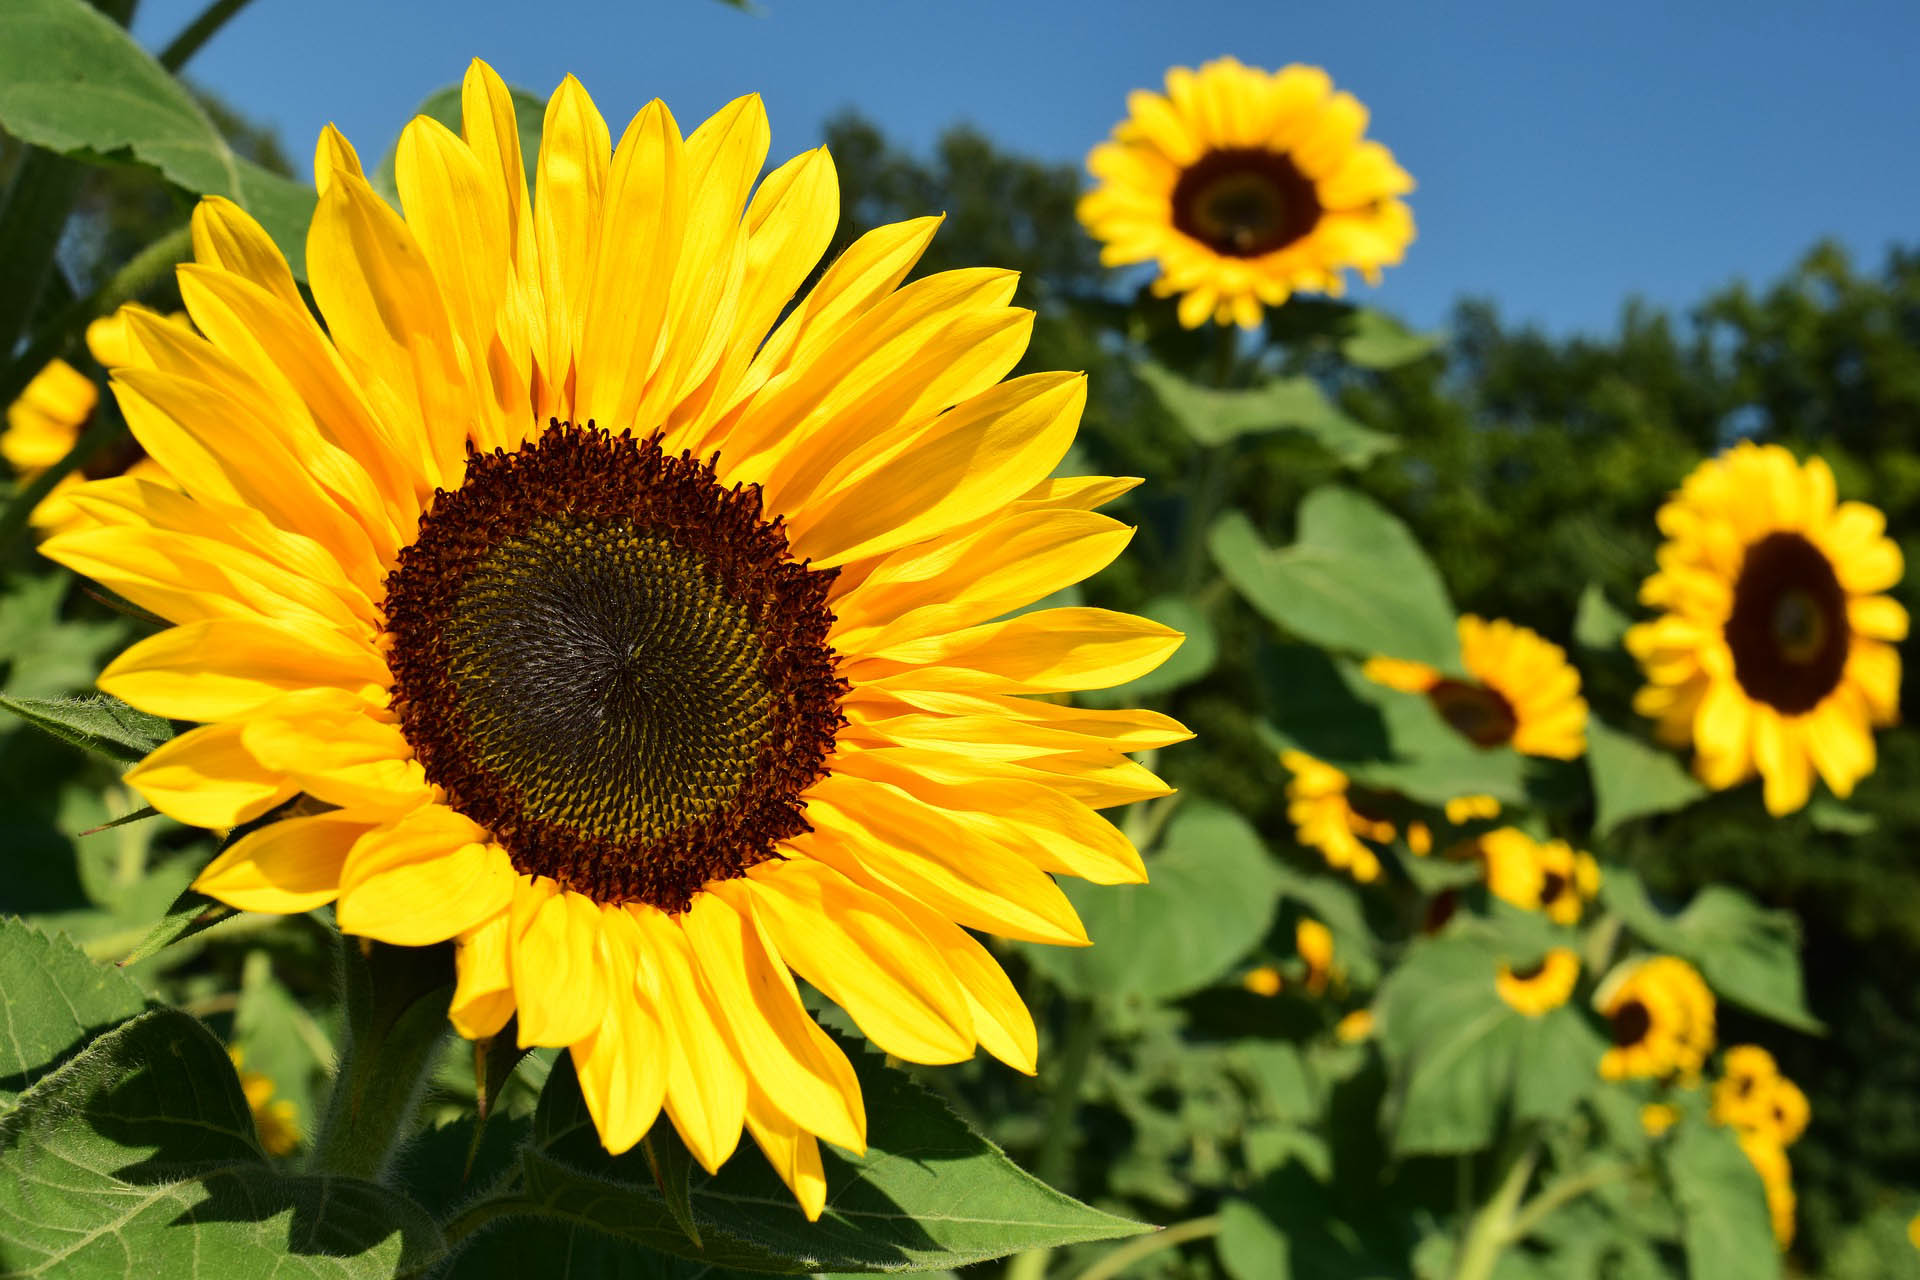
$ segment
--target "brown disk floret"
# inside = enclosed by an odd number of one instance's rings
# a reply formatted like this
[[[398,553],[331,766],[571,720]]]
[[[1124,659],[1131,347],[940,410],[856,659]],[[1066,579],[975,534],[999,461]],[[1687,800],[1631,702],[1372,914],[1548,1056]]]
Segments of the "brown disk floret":
[[[790,559],[782,522],[762,520],[758,486],[721,487],[710,462],[663,453],[656,434],[643,439],[557,423],[518,451],[470,455],[461,487],[439,492],[386,584],[394,708],[429,781],[443,788],[450,806],[488,828],[522,873],[546,877],[602,903],[645,902],[673,913],[685,910],[697,889],[771,857],[775,843],[805,831],[800,794],[820,777],[842,722],[826,595],[835,574]]]
[[[1739,683],[1749,696],[1789,714],[1801,714],[1818,705],[1838,685],[1845,668],[1851,637],[1844,591],[1828,558],[1801,534],[1776,531],[1748,547],[1733,593],[1733,606],[1724,630]]]
[[[1259,257],[1299,240],[1314,230],[1323,213],[1315,186],[1285,154],[1255,147],[1217,149],[1204,155],[1182,173],[1171,196],[1171,221],[1175,228],[1226,256]]]

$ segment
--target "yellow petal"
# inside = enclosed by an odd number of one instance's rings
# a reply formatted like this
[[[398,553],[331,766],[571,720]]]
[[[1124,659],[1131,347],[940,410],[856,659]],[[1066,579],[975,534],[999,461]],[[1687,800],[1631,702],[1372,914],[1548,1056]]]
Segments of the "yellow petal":
[[[652,907],[629,905],[626,910],[639,926],[640,947],[636,981],[649,990],[665,1034],[667,1073],[665,1103],[669,1116],[692,1154],[708,1172],[716,1171],[737,1146],[745,1117],[749,1083],[730,1033],[717,1013],[698,970],[691,944],[677,922]]]
[[[821,864],[806,860],[766,862],[748,870],[753,914],[775,944],[782,959],[847,1011],[864,1033],[886,1052],[915,1063],[959,1062],[972,1055],[975,1040],[965,996],[944,961],[894,905]]]
[[[605,1021],[590,1037],[571,1046],[581,1090],[607,1150],[617,1155],[637,1144],[652,1126],[664,1101],[667,1074],[665,1046],[669,1043],[656,1009],[636,985],[636,970],[642,944],[635,920],[619,907],[605,909],[600,950],[611,990]]]
[[[485,830],[442,804],[425,804],[392,824],[371,830],[354,845],[342,873],[336,911],[341,931],[397,945],[424,946],[454,937],[507,910],[513,896],[516,874],[505,852],[490,842]]]
[[[390,680],[383,662],[372,649],[324,628],[290,626],[258,620],[231,618],[198,622],[166,630],[132,646],[105,668],[98,687],[145,711],[175,719],[221,721],[256,711],[287,692],[314,687],[336,688],[382,704]]]
[[[303,913],[335,899],[340,873],[352,844],[376,823],[351,811],[334,811],[317,815],[283,819],[246,835],[225,849],[194,881],[194,888],[240,910],[282,914]]]
[[[191,218],[191,233],[196,262],[241,276],[295,310],[304,310],[305,304],[282,253],[258,222],[241,207],[223,196],[206,195],[196,205]]]
[[[792,1192],[809,1221],[817,1221],[824,1207],[827,1188],[817,1142],[814,1137],[781,1113],[757,1088],[750,1092],[745,1113],[746,1125],[775,1171]]]
[[[1811,761],[1797,721],[1789,721],[1769,706],[1755,707],[1753,727],[1755,761],[1764,781],[1764,803],[1769,813],[1777,817],[1797,810],[1805,805],[1811,790]]]
[[[299,788],[282,774],[263,766],[242,746],[240,725],[214,725],[194,729],[159,746],[125,776],[128,783],[159,812],[190,825],[211,828],[229,828],[254,819],[295,794]]]
[[[542,294],[547,310],[546,360],[542,364],[552,385],[565,385],[586,314],[591,262],[599,232],[612,149],[607,126],[579,81],[569,74],[548,101],[537,165],[534,225],[540,265]],[[554,415],[571,418],[572,404],[541,404],[539,420]]]
[[[681,921],[715,1005],[731,1029],[753,1084],[787,1120],[857,1153],[865,1150],[866,1123],[859,1084],[846,1057],[805,1011],[790,975],[759,924],[749,922],[753,910],[740,881],[715,882],[711,891],[697,894]]]
[[[428,789],[422,769],[398,725],[378,717],[379,712],[355,698],[329,689],[292,693],[245,726],[244,739],[248,750],[260,761],[296,780],[302,790],[330,804],[393,813],[413,808],[426,798]]]
[[[903,685],[931,685],[971,692],[1008,693],[1047,693],[1110,687],[1135,678],[1159,666],[1183,642],[1183,634],[1150,619],[1101,609],[1065,607],[1038,611],[952,633],[897,644],[849,664],[846,671],[856,683],[863,678],[878,680],[912,667],[940,668],[937,678],[923,673],[898,681]]]
[[[519,1017],[518,1032],[520,1045],[568,1046],[589,1036],[601,1023],[610,994],[599,956],[600,908],[589,898],[554,887],[550,881],[522,877],[512,898],[510,914],[510,965]]]
[[[456,940],[457,985],[449,1007],[449,1018],[457,1033],[469,1039],[488,1038],[501,1030],[514,1011],[508,956],[509,917],[505,911],[483,922]]]
[[[1034,1075],[1037,1068],[1037,1032],[1031,1013],[998,962],[977,940],[938,912],[910,898],[898,897],[891,900],[938,951],[966,995],[974,1031],[983,1049],[1023,1074]]]

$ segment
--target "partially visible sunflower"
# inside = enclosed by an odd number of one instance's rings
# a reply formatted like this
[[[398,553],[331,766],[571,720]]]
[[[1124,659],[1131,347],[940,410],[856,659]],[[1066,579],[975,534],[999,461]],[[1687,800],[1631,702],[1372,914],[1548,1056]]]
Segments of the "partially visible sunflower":
[[[1803,1091],[1792,1081],[1780,1073],[1772,1055],[1760,1046],[1743,1045],[1730,1048],[1723,1057],[1722,1078],[1715,1082],[1712,1093],[1712,1118],[1718,1123],[1762,1134],[1787,1147],[1799,1139],[1810,1118],[1810,1105]]]
[[[1338,1042],[1350,1044],[1366,1040],[1374,1033],[1376,1022],[1374,1014],[1368,1009],[1359,1009],[1346,1014],[1335,1026],[1334,1033]]]
[[[237,1074],[264,1151],[271,1156],[286,1156],[298,1148],[300,1138],[297,1110],[292,1100],[276,1097],[276,1087],[271,1077],[246,1067],[244,1053],[240,1048],[230,1048],[228,1054]]]
[[[1383,818],[1363,812],[1366,798],[1355,791],[1348,774],[1303,752],[1291,749],[1280,752],[1280,762],[1292,775],[1286,786],[1287,813],[1301,845],[1319,850],[1331,867],[1348,871],[1357,882],[1368,883],[1378,879],[1382,867],[1373,845],[1384,845],[1395,839],[1396,826]]]
[[[306,262],[320,323],[264,229],[230,201],[207,198],[192,217],[196,260],[178,276],[198,337],[136,310],[114,388],[134,434],[180,489],[119,477],[74,492],[99,527],[50,539],[44,551],[175,624],[112,662],[100,687],[151,713],[201,723],[150,754],[128,779],[163,814],[221,828],[279,813],[226,848],[195,885],[239,909],[291,913],[333,903],[342,931],[399,945],[458,944],[451,1021],[467,1037],[493,1036],[516,1014],[519,1043],[568,1049],[599,1138],[614,1153],[635,1145],[663,1111],[703,1168],[717,1169],[748,1131],[812,1217],[827,1198],[818,1140],[863,1150],[867,1118],[854,1070],[802,1004],[795,973],[840,1005],[881,1050],[914,1063],[957,1062],[981,1047],[1022,1071],[1035,1070],[1036,1029],[1017,991],[970,929],[1067,946],[1088,940],[1054,873],[1117,884],[1146,878],[1138,853],[1097,811],[1169,790],[1125,753],[1184,740],[1184,728],[1152,712],[1079,709],[1040,697],[1128,681],[1164,661],[1181,637],[1148,620],[1087,607],[1008,613],[1097,571],[1121,552],[1131,530],[1091,510],[1131,486],[1125,479],[1051,477],[1073,440],[1086,390],[1080,375],[1043,373],[1002,381],[1024,353],[1033,314],[1010,307],[1011,272],[945,271],[902,285],[939,223],[930,217],[862,235],[797,299],[839,223],[838,179],[823,149],[760,176],[770,130],[758,97],[735,100],[687,137],[656,100],[613,142],[604,120],[572,77],[550,99],[530,194],[509,90],[478,62],[464,81],[462,134],[420,117],[403,131],[395,167],[403,215],[377,196],[345,138],[323,132]],[[300,792],[333,808],[280,809]]]
[[[1450,678],[1422,663],[1376,656],[1364,665],[1363,674],[1376,682],[1406,692],[1425,694],[1439,713],[1461,736],[1480,748],[1510,745],[1521,754],[1567,760],[1577,759],[1586,749],[1585,730],[1588,712],[1578,671],[1568,661],[1565,650],[1526,628],[1501,619],[1487,621],[1465,614],[1457,623],[1462,662],[1473,681]]]
[[[1662,1103],[1650,1103],[1643,1106],[1640,1115],[1643,1130],[1650,1137],[1659,1138],[1665,1135],[1681,1118],[1679,1110],[1670,1104]]]
[[[1305,966],[1304,986],[1312,994],[1318,995],[1325,991],[1330,979],[1338,977],[1333,936],[1324,924],[1310,918],[1302,918],[1296,925],[1296,949]]]
[[[56,359],[44,366],[6,411],[6,429],[0,433],[0,455],[13,471],[16,483],[25,485],[65,457],[80,437],[97,407],[98,395],[92,380],[64,360]],[[86,527],[92,521],[70,501],[72,489],[86,479],[122,474],[164,483],[164,472],[129,439],[119,448],[105,450],[88,461],[82,473],[63,477],[29,515],[30,526],[44,533]],[[125,318],[118,314],[93,321],[86,331],[86,343],[95,360],[108,367],[126,363],[129,357]],[[168,319],[184,325],[185,315],[178,313]]]
[[[1167,94],[1136,89],[1128,98],[1129,117],[1088,154],[1088,167],[1098,185],[1080,201],[1079,218],[1103,245],[1102,261],[1111,267],[1157,260],[1161,273],[1152,286],[1159,297],[1179,295],[1178,320],[1190,329],[1209,321],[1257,327],[1264,306],[1277,306],[1295,291],[1343,293],[1345,268],[1357,269],[1369,283],[1378,283],[1380,267],[1398,264],[1415,233],[1411,211],[1401,199],[1415,184],[1381,143],[1363,139],[1369,113],[1351,94],[1335,91],[1325,70],[1295,64],[1271,73],[1222,57],[1195,70],[1177,66],[1166,73]]]
[[[1842,798],[1876,766],[1873,730],[1897,721],[1901,663],[1895,644],[1908,635],[1906,609],[1885,594],[1903,577],[1903,558],[1878,509],[1858,501],[1838,502],[1832,470],[1817,456],[1800,463],[1783,447],[1744,442],[1696,467],[1657,515],[1667,540],[1658,551],[1658,570],[1642,585],[1640,600],[1666,613],[1629,629],[1625,641],[1649,681],[1634,700],[1637,711],[1656,720],[1657,737],[1675,747],[1693,744],[1695,773],[1709,788],[1728,789],[1759,773],[1767,812],[1786,815],[1807,803],[1815,772]]]
[[[1523,1014],[1538,1017],[1566,1003],[1572,994],[1580,972],[1579,959],[1571,949],[1557,947],[1551,949],[1535,964],[1515,971],[1502,961],[1495,978],[1497,992],[1503,1001]]]
[[[1712,994],[1693,967],[1677,957],[1660,955],[1636,963],[1612,975],[1596,994],[1595,1003],[1610,1024],[1612,1045],[1602,1057],[1598,1072],[1607,1079],[1678,1076],[1686,1080],[1696,1077],[1715,1040],[1715,1008]]]
[[[1521,909],[1542,911],[1557,924],[1577,924],[1586,905],[1598,892],[1600,874],[1597,862],[1590,854],[1573,850],[1564,840],[1538,841],[1517,828],[1503,827],[1482,833],[1469,847],[1483,861],[1489,893]]]
[[[1270,965],[1260,965],[1242,975],[1241,984],[1245,990],[1255,995],[1269,998],[1278,995],[1284,986],[1284,980],[1278,969]]]
[[[1771,1136],[1758,1131],[1744,1130],[1736,1134],[1739,1145],[1762,1180],[1773,1233],[1778,1247],[1783,1250],[1791,1244],[1795,1234],[1797,1199],[1793,1188],[1790,1162],[1782,1144]]]

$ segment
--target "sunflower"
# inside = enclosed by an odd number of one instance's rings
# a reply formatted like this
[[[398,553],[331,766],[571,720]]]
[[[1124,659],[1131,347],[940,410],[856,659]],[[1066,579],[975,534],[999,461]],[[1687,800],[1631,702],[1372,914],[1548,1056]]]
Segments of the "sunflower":
[[[276,1089],[272,1078],[260,1072],[246,1069],[243,1050],[231,1047],[228,1052],[256,1127],[262,1149],[270,1156],[286,1156],[299,1147],[300,1134],[296,1107],[291,1100],[276,1097]]]
[[[1760,1046],[1743,1045],[1728,1049],[1723,1059],[1723,1077],[1715,1083],[1712,1094],[1712,1118],[1718,1123],[1763,1134],[1785,1147],[1799,1139],[1810,1118],[1810,1105],[1802,1089],[1780,1073],[1772,1056]]]
[[[131,312],[131,357],[113,383],[134,434],[185,493],[129,478],[95,482],[74,495],[101,527],[52,539],[46,552],[176,624],[114,660],[100,687],[151,713],[202,723],[151,754],[128,778],[160,812],[208,828],[278,817],[229,845],[195,884],[239,909],[300,913],[332,901],[342,931],[398,945],[457,942],[456,1030],[488,1038],[516,1016],[519,1043],[568,1048],[603,1144],[628,1150],[664,1111],[703,1167],[717,1169],[749,1131],[811,1216],[826,1197],[817,1139],[864,1150],[865,1112],[851,1065],[802,1005],[793,972],[840,1005],[881,1050],[914,1063],[960,1062],[979,1047],[1032,1072],[1036,1029],[1017,992],[970,928],[1036,942],[1084,946],[1085,932],[1051,872],[1110,883],[1143,881],[1140,857],[1098,810],[1169,790],[1125,755],[1190,736],[1165,716],[1030,698],[1127,681],[1161,663],[1181,637],[1153,621],[1085,607],[1002,615],[1098,570],[1122,551],[1131,530],[1091,511],[1130,481],[1048,477],[1071,443],[1086,392],[1080,375],[1041,373],[1001,382],[1025,349],[1032,313],[1007,307],[1016,280],[999,270],[945,271],[902,286],[939,219],[887,226],[861,237],[795,301],[839,219],[838,179],[824,149],[801,154],[758,182],[770,132],[758,97],[737,99],[685,138],[663,104],[648,104],[618,141],[571,77],[551,97],[530,200],[507,87],[479,62],[463,81],[464,132],[414,119],[396,152],[403,217],[380,199],[336,130],[321,135],[307,266],[323,329],[261,226],[224,199],[202,201],[180,286],[201,338]],[[297,792],[335,807],[287,816]]]
[[[1523,754],[1570,761],[1584,753],[1588,707],[1581,695],[1580,675],[1567,659],[1565,650],[1526,628],[1501,619],[1488,621],[1466,614],[1457,623],[1463,666],[1475,679],[1458,681],[1422,663],[1379,657],[1368,660],[1362,672],[1376,682],[1402,691],[1427,695],[1436,710],[1461,736],[1482,749],[1509,745]]]
[[[1695,773],[1709,788],[1728,789],[1759,773],[1767,812],[1782,816],[1806,804],[1815,772],[1842,798],[1876,766],[1872,727],[1893,725],[1898,713],[1900,658],[1894,645],[1908,634],[1907,611],[1884,593],[1901,580],[1904,562],[1879,510],[1860,502],[1837,502],[1833,472],[1818,456],[1799,464],[1784,447],[1745,442],[1696,468],[1657,515],[1665,541],[1639,598],[1667,612],[1628,630],[1625,644],[1641,664],[1648,682],[1635,699],[1636,710],[1656,720],[1658,737],[1671,746],[1693,745]]]
[[[12,469],[17,482],[24,485],[61,460],[72,449],[97,408],[98,394],[92,380],[64,360],[56,359],[44,366],[7,410],[5,431],[0,433],[0,455]],[[29,514],[31,527],[46,532],[87,526],[91,520],[69,501],[73,487],[83,482],[81,474],[63,477]],[[87,476],[127,474],[165,483],[164,473],[128,441],[120,448],[106,450],[90,459],[84,469]],[[98,319],[87,326],[86,341],[93,358],[103,365],[124,364],[128,359],[125,321],[118,315]],[[169,318],[184,325],[183,313]]]
[[[1662,1103],[1650,1103],[1643,1106],[1640,1115],[1643,1130],[1650,1137],[1658,1139],[1668,1133],[1681,1118],[1680,1111],[1670,1104]]]
[[[1483,862],[1489,893],[1524,910],[1541,910],[1558,925],[1578,924],[1585,905],[1597,895],[1600,869],[1590,854],[1573,850],[1564,840],[1538,842],[1517,828],[1504,827],[1485,832],[1470,846]]]
[[[1318,995],[1325,991],[1330,978],[1338,978],[1339,972],[1335,965],[1334,942],[1331,932],[1324,924],[1310,918],[1303,918],[1295,924],[1296,951],[1305,965],[1304,985],[1311,994]]]
[[[1373,1035],[1376,1023],[1375,1015],[1368,1009],[1359,1009],[1346,1014],[1335,1026],[1334,1033],[1337,1040],[1342,1043],[1350,1044],[1364,1041]]]
[[[1348,871],[1360,883],[1370,883],[1378,878],[1382,867],[1373,845],[1386,845],[1396,837],[1395,825],[1368,811],[1372,798],[1355,790],[1347,773],[1303,752],[1291,749],[1280,752],[1280,762],[1292,775],[1286,786],[1287,813],[1301,845],[1319,850],[1331,867]]]
[[[1797,1202],[1792,1183],[1790,1162],[1781,1143],[1769,1135],[1755,1131],[1742,1131],[1737,1134],[1738,1144],[1759,1175],[1763,1184],[1770,1220],[1777,1245],[1783,1250],[1790,1245],[1795,1235]]]
[[[1284,980],[1278,969],[1270,965],[1262,965],[1251,969],[1242,976],[1241,983],[1244,989],[1255,995],[1269,998],[1278,995],[1284,985]]]
[[[1225,57],[1195,70],[1175,67],[1166,74],[1166,95],[1138,89],[1128,97],[1129,118],[1088,155],[1088,168],[1098,184],[1079,203],[1079,219],[1103,244],[1102,261],[1112,267],[1156,260],[1161,271],[1152,288],[1161,297],[1180,295],[1178,318],[1186,328],[1231,321],[1249,329],[1259,324],[1263,306],[1279,306],[1293,291],[1344,292],[1344,269],[1357,268],[1369,283],[1378,284],[1380,266],[1397,265],[1415,234],[1411,211],[1398,197],[1412,190],[1415,183],[1380,142],[1363,139],[1368,112],[1351,94],[1335,91],[1322,69],[1294,64],[1271,74]]]
[[[1599,1065],[1600,1074],[1607,1079],[1678,1076],[1684,1079],[1695,1077],[1714,1043],[1715,1008],[1712,994],[1693,967],[1677,957],[1660,955],[1637,963],[1614,974],[1595,995],[1598,1010],[1609,1019],[1613,1045],[1605,1052]]]
[[[1511,1007],[1530,1017],[1538,1017],[1566,1003],[1570,997],[1579,976],[1580,964],[1574,952],[1567,948],[1557,947],[1549,950],[1539,962],[1515,971],[1503,962],[1499,965],[1495,981],[1499,997]]]

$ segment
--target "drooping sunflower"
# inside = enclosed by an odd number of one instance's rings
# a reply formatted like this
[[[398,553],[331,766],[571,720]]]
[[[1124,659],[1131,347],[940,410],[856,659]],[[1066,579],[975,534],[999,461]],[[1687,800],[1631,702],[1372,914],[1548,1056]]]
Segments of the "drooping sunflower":
[[[1499,618],[1491,621],[1463,614],[1457,625],[1463,665],[1474,678],[1471,682],[1451,678],[1422,663],[1376,656],[1365,664],[1362,672],[1375,682],[1407,692],[1425,694],[1442,717],[1465,739],[1482,748],[1510,745],[1522,754],[1572,761],[1584,753],[1587,710],[1577,669],[1568,661],[1565,650],[1529,629]]]
[[[72,449],[97,408],[98,394],[92,380],[65,360],[55,359],[42,368],[7,410],[5,431],[0,433],[0,453],[21,485],[29,482],[61,460]],[[63,477],[29,515],[30,526],[43,533],[86,526],[90,519],[69,501],[72,489],[84,480],[82,474]],[[88,462],[85,474],[95,476],[126,474],[164,483],[162,470],[128,443],[126,447],[106,450]],[[127,360],[126,323],[119,315],[100,318],[87,326],[86,343],[94,359],[107,366],[124,364]],[[184,316],[176,315],[170,319],[184,324]]]
[[[1671,746],[1693,745],[1695,774],[1710,788],[1730,788],[1759,773],[1767,811],[1780,816],[1806,804],[1815,772],[1842,798],[1876,766],[1872,730],[1897,721],[1900,675],[1899,643],[1908,633],[1908,613],[1885,593],[1902,579],[1903,559],[1879,510],[1858,501],[1838,502],[1832,469],[1818,456],[1800,463],[1783,447],[1744,442],[1697,467],[1657,515],[1667,540],[1658,551],[1658,570],[1641,586],[1640,601],[1666,613],[1629,629],[1625,641],[1649,681],[1636,697],[1635,709],[1657,721],[1656,734]]]
[[[1111,267],[1157,260],[1160,272],[1152,287],[1159,297],[1179,295],[1178,320],[1190,329],[1212,320],[1252,328],[1260,322],[1263,306],[1277,306],[1296,290],[1340,295],[1348,267],[1377,284],[1381,266],[1397,265],[1415,234],[1411,210],[1400,198],[1415,186],[1384,145],[1363,138],[1369,113],[1349,92],[1335,92],[1325,70],[1293,64],[1271,74],[1225,57],[1199,67],[1169,69],[1165,94],[1136,89],[1128,98],[1129,117],[1088,154],[1088,167],[1098,185],[1080,201],[1079,218],[1104,245],[1101,260]]]
[[[1612,1044],[1600,1061],[1599,1074],[1608,1079],[1678,1076],[1686,1080],[1696,1076],[1713,1046],[1715,1034],[1715,1005],[1711,992],[1693,967],[1677,957],[1661,955],[1637,962],[1609,977],[1594,997],[1597,1008],[1610,1022]]]
[[[457,942],[456,1030],[568,1049],[604,1145],[625,1151],[665,1112],[702,1166],[717,1169],[748,1130],[811,1216],[826,1197],[817,1139],[863,1150],[866,1116],[851,1065],[801,1005],[794,972],[841,1005],[879,1048],[914,1063],[958,1062],[979,1047],[1032,1072],[1036,1031],[1015,989],[970,929],[1067,946],[1087,940],[1053,873],[1116,883],[1145,879],[1132,845],[1096,811],[1168,790],[1125,754],[1189,736],[1152,712],[1085,710],[1034,697],[1127,681],[1163,661],[1180,637],[1152,621],[1085,607],[1002,615],[1098,570],[1121,552],[1130,530],[1091,511],[1131,481],[1049,477],[1073,438],[1085,391],[1079,375],[1005,376],[1025,349],[1032,313],[1010,308],[1010,272],[954,270],[902,285],[939,219],[883,227],[860,238],[796,301],[839,218],[838,180],[824,149],[801,154],[757,183],[770,133],[757,96],[733,102],[685,138],[662,103],[642,109],[618,141],[572,77],[551,98],[531,194],[506,85],[478,62],[463,81],[463,133],[416,118],[396,153],[403,217],[376,196],[344,137],[322,134],[306,270],[323,329],[261,226],[230,202],[209,198],[193,215],[195,262],[178,273],[198,337],[136,310],[114,388],[135,434],[180,490],[122,477],[75,492],[101,527],[52,539],[46,552],[178,625],[132,647],[100,676],[102,688],[149,712],[200,723],[138,764],[128,778],[160,812],[209,828],[283,815],[228,846],[195,884],[240,909],[298,913],[332,902],[343,931],[399,945]],[[296,793],[334,807],[285,817]]]
[[[1785,1147],[1799,1139],[1810,1119],[1810,1105],[1803,1091],[1791,1080],[1780,1073],[1771,1053],[1758,1045],[1740,1045],[1727,1050],[1722,1063],[1723,1076],[1713,1085],[1711,1117],[1718,1123],[1761,1133]]]
[[[1551,949],[1535,964],[1516,970],[1501,962],[1495,980],[1497,992],[1505,1003],[1527,1016],[1538,1017],[1566,1003],[1571,996],[1579,976],[1580,964],[1577,955],[1569,948],[1557,947]]]

